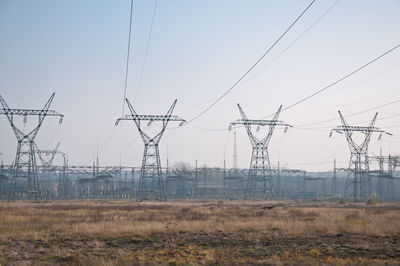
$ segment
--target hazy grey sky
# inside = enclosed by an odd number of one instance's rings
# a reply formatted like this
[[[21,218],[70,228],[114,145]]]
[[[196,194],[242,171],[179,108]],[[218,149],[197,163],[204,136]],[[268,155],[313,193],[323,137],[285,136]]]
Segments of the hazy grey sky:
[[[91,164],[98,145],[101,165],[119,164],[120,158],[124,165],[140,166],[143,144],[133,123],[126,122],[116,128],[113,123],[121,115],[129,17],[130,0],[110,1],[89,0],[59,1],[48,0],[24,1],[0,0],[0,92],[11,108],[41,108],[54,91],[56,96],[51,108],[65,114],[64,122],[60,127],[55,119],[46,120],[36,142],[42,148],[52,148],[60,141],[60,149],[69,154],[70,164]],[[311,1],[300,0],[271,1],[223,0],[159,0],[157,8],[148,59],[140,88],[138,82],[143,63],[154,4],[152,0],[135,0],[134,7],[131,58],[127,94],[138,113],[149,114],[165,113],[175,99],[179,99],[174,114],[190,120],[228,89],[261,55],[279,36]],[[249,118],[260,118],[275,112],[280,104],[287,106],[325,86],[400,43],[400,0],[342,0],[301,38],[271,64],[268,64],[286,48],[325,12],[337,0],[319,0],[249,76],[257,75],[243,83],[206,114],[191,124],[176,130],[167,130],[160,147],[162,161],[165,165],[167,146],[171,164],[179,161],[206,163],[211,166],[223,166],[224,153],[228,166],[232,166],[233,132],[227,130],[229,123],[240,117],[235,103],[240,103]],[[270,160],[275,166],[279,158],[283,166],[316,171],[330,169],[335,153],[339,167],[346,167],[349,153],[344,136],[338,135],[328,138],[330,129],[340,124],[336,110],[341,110],[346,115],[400,100],[400,51],[395,51],[366,69],[323,93],[281,114],[280,118],[295,127],[286,134],[278,129],[270,142]],[[367,125],[375,111],[379,111],[377,126],[394,133],[394,137],[372,138],[370,151],[377,154],[381,145],[384,153],[398,153],[400,146],[400,102],[348,118],[349,124]],[[16,140],[6,118],[2,115],[0,119],[1,159],[6,163],[11,163],[15,156]],[[237,128],[238,161],[239,167],[248,167],[251,149],[249,141],[243,128]],[[308,124],[333,118],[338,120],[312,125]]]

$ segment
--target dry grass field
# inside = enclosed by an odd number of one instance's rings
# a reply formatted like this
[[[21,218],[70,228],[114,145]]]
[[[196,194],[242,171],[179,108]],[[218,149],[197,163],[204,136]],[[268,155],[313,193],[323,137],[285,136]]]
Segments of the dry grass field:
[[[400,205],[382,203],[372,206],[362,203],[354,203],[274,201],[240,202],[218,201],[210,202],[172,202],[160,203],[124,201],[69,201],[32,203],[28,202],[0,203],[0,265],[188,265],[400,265]]]

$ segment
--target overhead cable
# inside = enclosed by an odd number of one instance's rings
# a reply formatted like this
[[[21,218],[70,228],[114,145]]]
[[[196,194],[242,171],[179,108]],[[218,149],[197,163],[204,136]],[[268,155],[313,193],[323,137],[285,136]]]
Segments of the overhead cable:
[[[282,109],[282,111],[288,110],[288,109],[292,108],[297,105],[308,100],[313,97],[330,88],[344,80],[355,74],[387,55],[394,51],[400,47],[400,43],[377,57],[365,64],[359,67],[355,70],[337,80],[323,88],[300,100]],[[266,118],[270,116],[274,114],[272,114],[264,118]]]
[[[127,54],[126,63],[125,74],[124,91],[123,101],[122,112],[122,116],[124,116],[125,104],[126,93],[128,81],[129,63],[130,53],[131,35],[132,30],[133,12],[133,8],[134,0],[131,0],[130,11],[130,15],[129,26],[128,41]]]
[[[254,69],[263,59],[276,45],[289,31],[298,21],[309,9],[315,2],[317,0],[313,0],[292,23],[282,34],[267,50],[267,51],[263,53],[261,57],[259,57],[257,61],[225,92],[215,101],[205,109],[186,123],[187,124],[189,124],[203,115],[213,107],[232,90]]]
[[[146,47],[145,56],[138,82],[134,98],[133,99],[133,103],[136,99],[141,86],[145,69],[146,66],[149,53],[151,40],[152,36],[153,29],[154,23],[157,7],[158,0],[155,0],[155,4],[154,5],[152,19],[149,34]]]

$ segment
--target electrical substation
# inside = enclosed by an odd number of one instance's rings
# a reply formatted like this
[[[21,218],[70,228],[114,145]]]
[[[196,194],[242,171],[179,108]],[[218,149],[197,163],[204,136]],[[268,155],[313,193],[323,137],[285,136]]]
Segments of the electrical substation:
[[[115,199],[127,199],[141,201],[149,200],[164,201],[169,199],[192,200],[216,199],[221,200],[306,199],[335,200],[343,198],[355,201],[361,201],[371,198],[388,201],[400,201],[400,155],[368,155],[368,145],[373,133],[390,135],[391,134],[374,126],[377,113],[368,126],[350,126],[339,111],[342,125],[332,129],[330,136],[335,132],[345,135],[351,154],[348,168],[336,168],[336,160],[332,160],[332,170],[323,172],[308,172],[303,170],[281,167],[279,161],[275,167],[269,160],[268,146],[275,128],[283,127],[285,133],[292,126],[278,119],[283,106],[281,105],[271,120],[262,119],[256,120],[249,119],[238,103],[241,118],[229,124],[229,130],[236,130],[241,126],[245,128],[252,147],[249,168],[241,169],[237,167],[236,131],[234,132],[233,163],[232,167],[214,168],[206,165],[198,166],[197,160],[193,166],[177,167],[162,166],[159,149],[159,144],[169,122],[177,122],[181,127],[187,121],[172,114],[176,104],[176,99],[165,115],[138,115],[127,98],[126,103],[131,113],[117,119],[116,126],[123,120],[129,120],[134,122],[144,143],[143,159],[141,167],[120,165],[100,166],[97,158],[92,165],[68,165],[68,155],[60,150],[60,143],[53,149],[42,149],[35,143],[35,139],[43,122],[48,115],[58,117],[61,124],[64,115],[49,109],[54,97],[54,93],[42,109],[10,109],[4,99],[0,98],[2,106],[1,114],[6,116],[17,139],[17,146],[14,163],[10,165],[0,164],[0,199],[5,201],[26,200]],[[34,128],[26,132],[16,126],[15,120],[19,118],[24,124],[32,117],[38,117],[37,123]],[[150,136],[144,132],[143,124],[149,126],[158,122],[161,128],[155,136]],[[260,139],[255,136],[254,128],[257,133],[261,127],[267,127],[267,135]],[[356,133],[360,133],[364,136],[361,144],[354,141],[352,135]],[[370,169],[370,162],[378,162],[379,169]],[[52,163],[57,156],[61,160],[62,166]]]

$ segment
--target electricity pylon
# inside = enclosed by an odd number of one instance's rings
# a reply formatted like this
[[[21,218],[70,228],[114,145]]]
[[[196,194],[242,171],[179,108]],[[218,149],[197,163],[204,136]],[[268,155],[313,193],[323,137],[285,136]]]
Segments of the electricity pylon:
[[[16,183],[18,178],[27,178],[26,197],[29,200],[33,198],[37,201],[37,196],[39,192],[39,187],[35,151],[35,146],[34,141],[43,122],[46,116],[53,116],[60,117],[59,123],[62,123],[63,115],[55,111],[49,109],[55,95],[54,92],[41,110],[25,109],[10,109],[3,98],[0,95],[0,101],[2,106],[2,110],[0,110],[0,114],[6,115],[14,132],[18,142],[15,160],[14,162],[13,169],[12,179],[10,187],[10,192],[8,197],[8,201],[13,200],[15,196]],[[14,116],[22,116],[24,125],[27,121],[28,116],[38,116],[38,121],[34,128],[26,133],[14,124]]]
[[[139,115],[136,113],[128,99],[125,99],[128,107],[129,107],[131,114],[117,119],[116,124],[117,126],[120,120],[134,120],[144,144],[144,149],[137,199],[138,201],[155,199],[156,200],[165,201],[166,197],[162,175],[159,148],[159,143],[167,126],[170,121],[180,122],[179,126],[182,126],[185,120],[177,116],[172,116],[172,113],[175,107],[177,100],[175,100],[169,109],[166,115]],[[153,137],[151,137],[144,132],[141,122],[146,122],[149,127],[154,121],[158,121],[162,122],[161,130]]]
[[[368,145],[369,145],[372,133],[380,133],[379,140],[383,133],[390,135],[392,135],[374,126],[375,124],[378,113],[375,114],[369,126],[349,126],[340,111],[338,111],[342,124],[342,125],[332,129],[329,136],[331,137],[334,131],[335,132],[345,135],[351,152],[345,189],[344,194],[344,198],[352,197],[355,202],[360,199],[365,199],[370,196],[372,187],[369,171]],[[353,132],[359,132],[364,134],[364,140],[360,143],[356,143],[353,139]]]
[[[55,157],[55,155],[59,153],[62,154],[64,154],[58,150],[60,144],[59,142],[53,150],[45,150],[39,149],[39,148],[35,142],[36,153],[39,155],[39,158],[41,162],[43,170],[51,170],[53,166],[53,161]]]
[[[248,119],[246,115],[239,104],[237,104],[239,110],[242,118],[235,121],[230,124],[229,129],[237,125],[244,125],[250,140],[252,147],[252,154],[250,164],[249,173],[246,190],[246,194],[247,198],[256,199],[259,195],[261,193],[264,199],[273,195],[273,186],[271,165],[268,152],[268,146],[276,126],[281,126],[285,127],[285,134],[288,128],[292,126],[279,120],[277,120],[282,108],[282,104],[279,108],[272,120],[254,120]],[[255,136],[252,130],[252,126],[257,126],[257,133],[261,126],[269,126],[268,134],[264,138],[260,139]],[[262,186],[260,190],[260,185]]]
[[[394,181],[393,172],[400,164],[400,156],[392,156],[394,155],[384,156],[382,154],[382,149],[379,156],[370,156],[370,159],[378,160],[379,168],[379,175],[377,181],[377,197],[380,199],[393,200],[395,196],[394,193],[394,189],[395,185],[393,181]],[[386,162],[388,166],[387,169],[387,173],[384,173],[384,165]]]
[[[60,142],[59,142],[54,149],[44,150],[40,149],[36,143],[35,144],[36,152],[38,155],[41,162],[41,170],[45,177],[49,177],[52,179],[54,178],[53,173],[55,173],[56,168],[53,164],[54,157],[58,154],[63,157],[63,164],[62,169],[59,174],[58,186],[57,190],[59,198],[65,198],[67,194],[67,177],[68,163],[67,154],[59,150]]]

